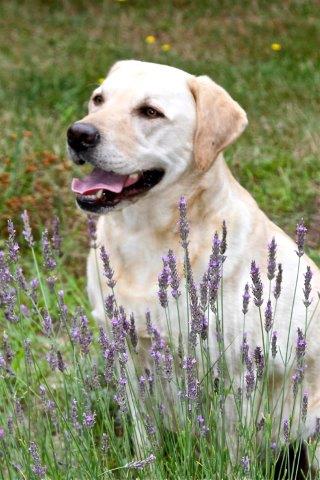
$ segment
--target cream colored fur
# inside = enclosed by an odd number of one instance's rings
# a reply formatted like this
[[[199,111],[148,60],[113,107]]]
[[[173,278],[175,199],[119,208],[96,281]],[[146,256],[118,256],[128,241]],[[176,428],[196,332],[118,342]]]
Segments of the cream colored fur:
[[[239,375],[239,354],[242,335],[242,295],[245,283],[249,281],[250,262],[254,259],[261,268],[264,285],[264,309],[268,293],[266,249],[273,236],[278,244],[277,261],[283,264],[283,290],[278,303],[274,329],[278,332],[280,350],[285,355],[287,335],[298,259],[294,242],[261,211],[252,197],[233,177],[223,158],[222,151],[241,134],[247,123],[245,112],[224,90],[207,77],[196,77],[172,67],[136,61],[121,61],[114,66],[104,82],[94,93],[104,93],[106,100],[102,106],[94,107],[90,101],[89,114],[83,121],[92,123],[104,132],[105,140],[99,151],[99,167],[119,173],[128,173],[162,166],[166,172],[164,179],[144,197],[132,204],[126,202],[113,212],[99,218],[97,232],[99,246],[104,245],[110,254],[117,282],[116,291],[118,302],[135,315],[139,337],[146,342],[145,311],[150,308],[153,321],[167,335],[165,317],[157,299],[157,278],[161,268],[161,257],[170,247],[177,252],[181,268],[182,254],[179,244],[177,204],[183,194],[188,200],[188,216],[191,230],[190,239],[191,261],[196,281],[199,282],[207,264],[214,232],[220,230],[222,221],[226,221],[228,232],[227,260],[224,265],[224,328],[232,374]],[[318,310],[314,316],[308,331],[306,386],[309,394],[310,406],[304,435],[307,437],[313,433],[316,417],[320,415],[320,318]],[[88,291],[95,317],[101,322],[105,322],[103,296],[109,292],[102,277],[100,261],[97,269],[96,254],[92,249],[88,259]],[[291,342],[295,344],[297,328],[305,326],[305,308],[303,304],[303,274],[309,264],[313,272],[313,306],[315,306],[320,285],[320,270],[305,254],[301,260],[301,269],[291,330]],[[166,115],[166,121],[142,119],[133,114],[135,106],[144,99],[159,107]],[[261,344],[261,332],[256,307],[251,304],[246,322],[246,329],[251,348]],[[289,415],[292,399],[291,372],[287,372],[284,418]],[[277,383],[271,395],[277,398],[284,368],[279,354],[275,362]],[[178,339],[178,322],[172,308],[171,325],[174,337]],[[214,359],[218,355],[213,333],[210,348]],[[293,433],[299,424],[293,420]],[[214,332],[215,326],[210,324],[209,331]],[[230,431],[235,426],[230,419]],[[280,414],[276,408],[275,416]]]

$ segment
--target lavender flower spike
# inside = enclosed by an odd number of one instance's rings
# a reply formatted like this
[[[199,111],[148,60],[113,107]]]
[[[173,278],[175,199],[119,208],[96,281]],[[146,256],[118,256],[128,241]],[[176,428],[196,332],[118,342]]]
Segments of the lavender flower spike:
[[[241,458],[241,464],[243,471],[243,472],[246,476],[249,472],[250,470],[250,461],[248,456],[245,456]]]
[[[30,445],[29,450],[31,456],[34,463],[34,464],[31,468],[36,477],[43,479],[45,478],[47,468],[46,467],[41,465],[40,459],[37,447],[35,443],[30,441]]]
[[[146,466],[151,464],[155,462],[156,458],[154,454],[150,454],[146,459],[138,461],[134,461],[127,464],[125,468],[141,470],[145,468]]]
[[[303,256],[304,252],[305,239],[307,231],[307,229],[304,223],[303,219],[301,219],[301,221],[297,224],[296,231],[296,242],[298,249],[296,252],[298,256],[299,257]]]
[[[283,433],[285,442],[288,443],[289,441],[289,433],[290,435],[289,428],[289,423],[287,419],[285,421],[284,419],[283,426]]]
[[[262,282],[260,276],[260,270],[255,261],[252,261],[251,265],[251,269],[250,273],[253,285],[252,286],[252,290],[254,298],[254,302],[257,307],[261,306],[263,302],[263,287]]]
[[[305,336],[300,328],[297,329],[298,335],[296,347],[296,351],[297,359],[299,360],[305,355],[307,343],[306,342]]]
[[[268,300],[267,305],[265,312],[265,328],[266,332],[269,332],[271,330],[272,326],[272,309],[271,302],[272,301]]]
[[[271,350],[272,356],[274,359],[277,353],[277,332],[275,331],[272,332],[271,343]]]
[[[268,246],[268,259],[267,274],[268,278],[270,281],[274,278],[276,269],[276,253],[277,245],[275,241],[275,238],[273,238]]]
[[[50,270],[54,270],[56,266],[56,262],[53,256],[51,247],[48,236],[48,231],[49,230],[45,229],[42,234],[42,242],[41,240],[43,255],[43,264],[46,269]]]
[[[180,281],[177,270],[177,265],[176,258],[173,251],[170,249],[168,252],[167,258],[168,266],[170,270],[170,279],[171,293],[173,298],[176,299],[181,295],[181,291],[180,293],[179,288]]]
[[[307,308],[311,305],[312,301],[313,300],[309,298],[312,289],[311,288],[311,282],[313,274],[310,268],[310,266],[307,266],[307,270],[304,276],[305,278],[304,283],[304,287],[303,291],[304,295],[304,299],[303,302],[306,308]]]
[[[94,426],[95,422],[96,413],[88,410],[83,414],[83,425],[87,428],[91,428]]]
[[[283,272],[282,266],[279,262],[278,266],[278,270],[276,278],[276,284],[274,290],[274,296],[276,300],[279,298],[281,291],[282,282]]]
[[[163,258],[163,261],[164,265],[162,270],[158,278],[158,283],[159,287],[158,294],[159,301],[162,307],[165,308],[168,306],[168,300],[167,291],[169,284],[170,274],[170,270],[168,266],[167,258]]]
[[[250,299],[249,286],[250,285],[246,284],[245,287],[243,295],[243,306],[242,311],[245,316],[248,311],[248,307]]]
[[[304,392],[302,400],[301,411],[301,418],[303,423],[305,423],[307,415],[308,405],[308,393],[306,392]]]
[[[189,227],[187,219],[187,203],[186,198],[182,196],[180,199],[179,206],[180,217],[179,220],[180,232],[181,244],[183,248],[187,248],[189,242],[188,239],[189,231]]]
[[[23,229],[22,233],[24,237],[30,248],[32,248],[34,245],[34,241],[31,229],[30,224],[28,213],[25,209],[24,211],[21,215],[21,216],[23,223],[24,228]]]
[[[14,226],[14,225],[11,219],[9,219],[8,222],[7,226],[8,232],[8,241],[7,241],[9,257],[12,262],[17,262],[17,261],[19,257],[19,246],[17,242],[16,241],[16,232]]]
[[[52,246],[54,250],[58,256],[61,256],[62,252],[61,251],[61,244],[62,242],[60,232],[60,221],[58,216],[54,216],[53,220],[52,221],[52,234],[51,238]]]
[[[116,282],[113,277],[114,273],[111,267],[109,255],[107,253],[104,246],[102,246],[100,250],[100,254],[103,265],[104,273],[107,279],[107,284],[112,290],[116,284]]]

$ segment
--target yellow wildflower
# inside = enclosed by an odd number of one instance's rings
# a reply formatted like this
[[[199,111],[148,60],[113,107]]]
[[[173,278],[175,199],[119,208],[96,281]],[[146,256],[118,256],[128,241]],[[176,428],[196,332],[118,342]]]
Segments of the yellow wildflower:
[[[271,49],[274,51],[279,51],[283,48],[282,47],[280,43],[272,43],[271,45]]]
[[[167,52],[171,50],[171,45],[168,43],[166,43],[161,46],[161,50],[164,52]]]
[[[156,39],[154,35],[149,35],[145,37],[145,42],[148,44],[154,44],[156,40]]]
[[[103,82],[104,82],[105,78],[102,78],[102,77],[98,79],[97,82],[100,86]]]

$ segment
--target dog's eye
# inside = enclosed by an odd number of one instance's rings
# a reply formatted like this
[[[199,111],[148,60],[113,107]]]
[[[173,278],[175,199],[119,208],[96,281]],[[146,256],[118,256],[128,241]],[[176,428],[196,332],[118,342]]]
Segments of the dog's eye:
[[[104,101],[104,99],[102,95],[100,94],[95,95],[92,99],[93,103],[97,106],[102,104]]]
[[[145,117],[150,118],[155,118],[164,117],[164,114],[153,107],[149,106],[141,106],[139,109],[139,114]]]

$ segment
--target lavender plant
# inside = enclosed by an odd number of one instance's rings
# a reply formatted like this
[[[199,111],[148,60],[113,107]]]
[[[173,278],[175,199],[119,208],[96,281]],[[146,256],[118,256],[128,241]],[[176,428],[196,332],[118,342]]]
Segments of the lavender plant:
[[[59,220],[55,218],[50,229],[44,229],[39,242],[33,234],[27,211],[22,214],[24,244],[19,245],[13,221],[8,221],[8,238],[0,255],[0,305],[1,309],[0,374],[0,473],[2,479],[129,478],[163,479],[172,478],[278,478],[279,472],[287,472],[287,478],[296,478],[298,461],[290,466],[289,456],[292,440],[296,460],[301,453],[303,432],[308,419],[309,395],[305,379],[309,324],[314,313],[310,309],[313,300],[311,268],[306,269],[303,282],[303,303],[306,310],[306,322],[295,331],[295,346],[290,343],[290,332],[294,311],[295,295],[290,319],[286,353],[279,351],[279,333],[274,328],[278,301],[281,297],[283,270],[277,259],[277,246],[274,238],[266,248],[268,291],[264,289],[261,269],[254,259],[251,264],[250,277],[244,287],[239,316],[241,342],[236,347],[229,344],[225,336],[223,297],[224,264],[228,261],[227,226],[224,221],[220,232],[214,233],[207,267],[198,284],[190,260],[191,245],[186,198],[179,202],[179,223],[183,268],[179,262],[179,252],[168,251],[163,257],[163,266],[158,279],[158,298],[168,329],[168,335],[162,336],[150,312],[146,311],[146,328],[151,341],[147,366],[141,361],[141,347],[134,314],[118,304],[112,260],[105,248],[98,250],[94,219],[89,219],[89,237],[102,262],[104,279],[110,291],[104,300],[108,329],[95,325],[84,297],[75,299],[63,273],[63,244],[59,231]],[[247,330],[247,315],[254,308],[261,331],[261,345],[253,345]],[[302,221],[297,228],[297,290],[300,260],[304,253],[306,227]],[[273,401],[268,393],[275,387],[274,365],[281,363],[284,374],[279,398]],[[320,421],[318,417],[307,446],[312,464],[320,437]],[[289,372],[293,400],[292,411],[284,409]],[[178,338],[173,338],[170,320],[175,315],[179,320]],[[292,425],[298,411],[299,426]],[[230,361],[229,349],[238,357]],[[304,478],[313,478],[309,468]],[[238,375],[233,369],[238,364]],[[230,410],[233,414],[230,428]]]

